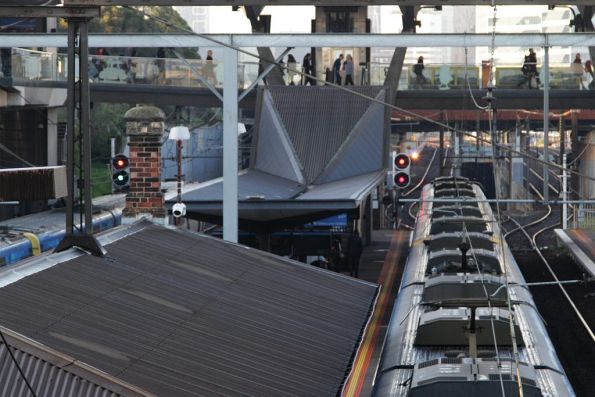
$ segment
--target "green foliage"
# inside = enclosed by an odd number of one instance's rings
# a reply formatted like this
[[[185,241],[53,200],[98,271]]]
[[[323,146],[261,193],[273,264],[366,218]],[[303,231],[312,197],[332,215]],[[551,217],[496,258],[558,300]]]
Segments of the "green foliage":
[[[89,33],[160,33],[162,32],[183,33],[191,30],[185,20],[170,6],[140,6],[132,7],[110,6],[101,8],[101,16],[92,20],[89,25]],[[135,54],[136,56],[145,57],[155,57],[157,52],[157,48],[137,48]],[[180,48],[179,50],[186,59],[201,59],[197,50],[192,48]],[[108,55],[124,55],[124,48],[107,48]],[[60,20],[59,30],[64,31],[68,30],[65,20]],[[169,26],[155,19],[145,16],[142,12],[168,22]],[[169,50],[165,57],[175,57]],[[91,55],[95,51],[90,51]],[[178,27],[186,30],[180,30]]]
[[[124,113],[132,106],[127,104],[96,103],[91,111],[90,120],[90,127],[92,151],[92,157],[93,161],[98,161],[104,163],[109,163],[111,152],[110,138],[116,138],[116,148],[120,147],[119,144],[125,132]]]
[[[92,164],[91,173],[92,197],[97,197],[99,196],[111,194],[112,185],[111,178],[111,173],[108,167],[106,162],[93,162]]]

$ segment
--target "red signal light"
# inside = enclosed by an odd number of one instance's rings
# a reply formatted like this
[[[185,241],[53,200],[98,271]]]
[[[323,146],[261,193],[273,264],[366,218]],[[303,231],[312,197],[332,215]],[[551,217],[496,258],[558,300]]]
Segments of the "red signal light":
[[[410,178],[408,174],[402,172],[395,174],[394,181],[395,185],[399,188],[403,188],[408,186],[410,182]]]
[[[118,154],[112,158],[112,175],[113,191],[123,191],[128,189],[130,177],[128,168],[130,163],[128,157],[123,154]]]
[[[404,154],[400,154],[396,156],[394,161],[395,165],[398,169],[404,169],[410,166],[410,159],[408,155]]]
[[[128,158],[124,155],[123,154],[119,154],[115,156],[114,156],[112,160],[112,164],[113,168],[117,170],[121,170],[128,167],[129,166],[129,162]]]

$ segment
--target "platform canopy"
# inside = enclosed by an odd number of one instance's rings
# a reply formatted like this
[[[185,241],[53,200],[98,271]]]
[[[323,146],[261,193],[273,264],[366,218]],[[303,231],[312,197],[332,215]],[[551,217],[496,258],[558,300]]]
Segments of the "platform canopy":
[[[261,89],[258,96],[250,166],[238,175],[238,194],[240,226],[244,229],[267,228],[270,232],[339,213],[356,213],[362,203],[383,180],[388,159],[389,119],[390,111],[381,103],[387,100],[388,88],[377,86],[353,86],[355,95],[333,87],[321,86],[268,86]],[[223,180],[219,178],[186,190],[181,199],[187,206],[187,216],[217,224],[222,214]],[[170,194],[167,202],[170,207],[176,200]],[[369,101],[370,96],[378,101]]]

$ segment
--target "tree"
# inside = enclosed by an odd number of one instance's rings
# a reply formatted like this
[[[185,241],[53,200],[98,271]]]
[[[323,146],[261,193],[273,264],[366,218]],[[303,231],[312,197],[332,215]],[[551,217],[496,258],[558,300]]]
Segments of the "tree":
[[[90,20],[89,29],[89,33],[155,33],[172,32],[185,33],[191,30],[185,20],[170,6],[143,6],[129,7],[111,6],[101,8],[101,17]],[[201,59],[197,50],[193,48],[180,48],[179,51],[186,59]],[[156,57],[157,48],[140,48],[136,50],[136,56]],[[116,48],[107,50],[110,55],[123,55],[125,48]],[[154,19],[145,16],[144,13],[169,22],[169,26]],[[61,20],[59,30],[66,31],[67,27],[65,20]],[[173,52],[167,51],[165,57],[174,57]]]

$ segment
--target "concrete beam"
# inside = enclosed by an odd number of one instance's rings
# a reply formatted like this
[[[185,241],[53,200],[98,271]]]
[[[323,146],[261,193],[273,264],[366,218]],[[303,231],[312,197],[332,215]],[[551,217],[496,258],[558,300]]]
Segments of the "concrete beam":
[[[104,5],[108,6],[121,5],[128,5],[151,6],[162,5],[201,6],[220,6],[271,5],[271,0],[62,0],[63,4],[68,5]],[[455,5],[481,5],[488,6],[491,4],[483,0],[425,0],[421,2],[418,0],[400,0],[396,2],[392,0],[282,0],[275,0],[273,5],[301,5],[324,6],[358,6],[381,5],[408,5],[413,6],[422,4],[433,6],[438,5],[442,6]],[[535,1],[527,0],[499,0],[496,5],[560,5],[560,0],[539,0]],[[571,0],[564,2],[564,4],[573,5],[592,4],[592,0]]]
[[[392,59],[385,78],[384,85],[390,86],[393,92],[397,92],[400,76],[403,66],[407,49],[406,47],[399,47],[395,49]]]
[[[63,7],[49,6],[0,6],[0,17],[27,18],[63,17],[62,18],[76,17],[93,18],[100,16],[100,7],[96,5],[92,5],[84,7],[76,6],[67,6]]]
[[[188,47],[219,47],[223,46],[246,47],[341,47],[347,44],[351,47],[361,48],[366,47],[433,47],[474,47],[479,46],[488,47],[492,46],[492,36],[488,34],[340,34],[217,34],[211,35],[167,34],[89,34],[89,47],[123,48],[133,43],[138,48],[146,48],[167,47],[171,48]],[[532,34],[495,34],[495,47],[542,47],[547,45],[551,47],[568,46],[595,46],[595,33],[569,33],[549,34],[536,33]],[[4,33],[2,37],[2,47],[67,47],[66,34],[30,34]]]

